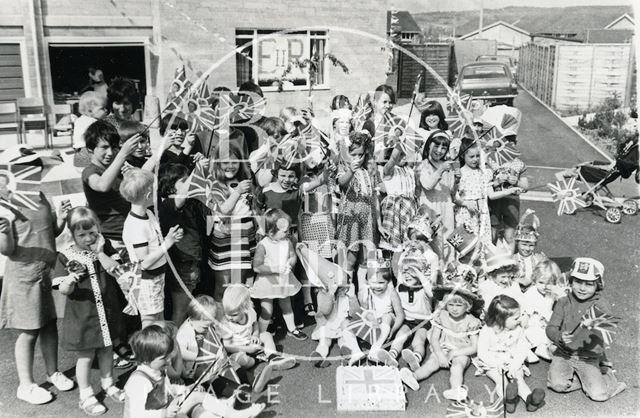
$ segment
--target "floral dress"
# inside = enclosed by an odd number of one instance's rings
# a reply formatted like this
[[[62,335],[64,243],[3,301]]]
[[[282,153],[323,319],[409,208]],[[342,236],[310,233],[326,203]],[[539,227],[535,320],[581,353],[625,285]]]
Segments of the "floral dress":
[[[466,225],[477,234],[480,242],[491,243],[491,225],[488,204],[487,192],[493,177],[491,170],[485,169],[473,169],[466,165],[461,168],[461,177],[458,190],[458,194],[460,199],[467,201],[471,200],[477,203],[478,212],[472,215],[466,207],[462,206],[456,206],[455,211],[455,221],[456,227]]]
[[[370,243],[374,242],[374,225],[375,214],[374,210],[375,198],[373,186],[369,172],[363,168],[359,168],[354,173],[345,190],[342,195],[342,199],[340,205],[341,209],[337,219],[337,239],[341,241],[347,249],[356,250],[350,247],[355,244],[359,244],[363,241]],[[339,169],[338,176],[343,176],[345,168],[341,165]]]

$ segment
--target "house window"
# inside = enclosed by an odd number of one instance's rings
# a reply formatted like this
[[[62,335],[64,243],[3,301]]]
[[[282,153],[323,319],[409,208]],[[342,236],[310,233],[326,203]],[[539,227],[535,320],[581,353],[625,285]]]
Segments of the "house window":
[[[247,81],[252,81],[259,85],[264,91],[277,91],[281,82],[283,90],[303,90],[309,88],[310,77],[313,77],[314,88],[329,88],[328,67],[325,58],[328,51],[328,31],[301,31],[285,33],[269,36],[279,31],[275,30],[247,29],[237,29],[236,34],[236,47],[242,47],[241,51],[236,54],[236,80],[238,86]],[[309,59],[316,63],[317,71],[310,73],[308,64],[303,68],[296,67],[295,62],[304,62]]]
[[[401,36],[402,41],[412,42],[413,40],[413,36],[415,36],[411,33],[402,33]]]

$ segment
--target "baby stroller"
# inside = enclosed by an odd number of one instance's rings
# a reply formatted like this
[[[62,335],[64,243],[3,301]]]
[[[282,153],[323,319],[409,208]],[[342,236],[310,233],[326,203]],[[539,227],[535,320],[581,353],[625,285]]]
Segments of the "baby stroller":
[[[587,187],[586,191],[580,192],[578,196],[582,201],[584,207],[596,206],[605,211],[605,220],[611,223],[620,223],[622,215],[636,215],[638,211],[638,202],[634,199],[627,199],[620,203],[609,189],[608,184],[621,177],[627,179],[635,173],[636,184],[640,182],[638,170],[639,159],[638,154],[638,141],[637,137],[628,141],[620,147],[616,160],[612,163],[598,161],[586,162],[578,165],[572,169],[559,173],[555,176],[560,179],[574,178]],[[565,209],[564,213],[573,214],[577,209],[575,205]]]

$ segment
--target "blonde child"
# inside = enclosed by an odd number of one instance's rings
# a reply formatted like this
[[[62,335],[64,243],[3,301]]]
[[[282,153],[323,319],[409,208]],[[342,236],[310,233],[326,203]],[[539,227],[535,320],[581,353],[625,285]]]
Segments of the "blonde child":
[[[258,149],[252,152],[249,156],[250,167],[255,176],[258,187],[265,187],[273,181],[273,176],[272,171],[275,167],[275,163],[278,153],[278,145],[282,139],[287,133],[284,122],[280,118],[274,117],[267,117],[261,122],[260,127],[266,136],[265,142],[260,145]]]
[[[467,390],[463,383],[464,370],[469,366],[471,357],[475,355],[477,351],[478,333],[481,326],[481,321],[470,313],[476,310],[481,305],[482,301],[475,291],[476,274],[472,267],[464,264],[459,264],[443,283],[438,285],[434,290],[436,297],[443,300],[439,303],[437,312],[434,317],[430,339],[431,345],[431,356],[420,366],[408,361],[409,369],[405,368],[401,369],[401,378],[412,390],[419,390],[418,382],[426,379],[442,368],[450,368],[450,388],[442,392],[445,398],[451,400],[462,401],[467,398]]]
[[[529,374],[524,363],[529,351],[529,345],[526,339],[521,323],[521,308],[516,300],[506,295],[498,295],[491,301],[485,317],[485,326],[481,329],[478,340],[477,374],[486,374],[496,385],[496,392],[504,396],[505,408],[507,412],[514,413],[520,396],[525,402],[527,411],[531,412],[535,411],[544,405],[545,391],[539,387],[532,391],[524,380],[525,374]],[[510,381],[505,389],[503,386],[504,372]]]
[[[153,173],[140,169],[132,168],[126,174],[120,186],[120,192],[123,198],[131,203],[131,210],[126,219],[124,224],[122,237],[131,261],[141,261],[142,276],[140,282],[140,291],[137,297],[136,306],[141,318],[143,327],[157,320],[163,319],[164,303],[164,279],[166,263],[165,252],[182,239],[183,233],[182,229],[177,225],[171,228],[163,240],[161,234],[159,224],[154,214],[147,208],[153,204]]]
[[[79,111],[81,115],[73,124],[73,130],[72,139],[75,152],[74,157],[74,166],[80,168],[86,167],[91,162],[91,157],[87,150],[84,135],[88,127],[96,121],[104,118],[108,112],[106,108],[107,103],[106,96],[100,95],[93,91],[87,91],[80,96],[79,101]]]
[[[405,316],[399,296],[395,288],[390,283],[392,279],[392,273],[389,260],[383,259],[379,249],[368,263],[367,282],[358,290],[358,298],[360,305],[364,308],[372,311],[380,326],[380,333],[376,341],[372,342],[368,357],[371,361],[383,363],[396,368],[399,363],[381,346],[400,329],[404,321]]]
[[[557,392],[564,393],[580,389],[593,401],[604,402],[625,390],[627,386],[624,382],[619,382],[614,373],[612,364],[607,360],[605,343],[600,333],[590,328],[591,324],[583,317],[588,310],[595,309],[608,314],[612,313],[611,304],[602,296],[604,267],[600,262],[591,258],[581,257],[575,259],[572,265],[569,280],[571,292],[558,300],[554,307],[552,315],[546,329],[547,336],[558,348],[553,354],[547,377],[548,387]]]
[[[255,376],[253,386],[254,391],[259,392],[263,390],[264,386],[269,380],[272,370],[285,370],[294,367],[296,363],[295,359],[291,357],[284,357],[277,354],[273,336],[267,331],[260,332],[256,314],[253,308],[249,289],[242,285],[231,285],[225,291],[222,303],[225,314],[217,326],[225,348],[231,355],[231,359],[244,369],[253,368],[257,364],[256,355],[269,362],[261,373]]]
[[[485,243],[491,243],[491,225],[487,199],[496,199],[511,195],[517,195],[523,190],[518,187],[510,187],[503,190],[494,191],[491,185],[493,177],[491,170],[481,167],[481,148],[479,143],[470,138],[463,138],[460,149],[459,158],[461,167],[460,172],[460,177],[456,195],[454,199],[455,206],[455,219],[456,227],[467,223],[474,232],[478,234],[479,241]]]
[[[405,317],[404,321],[392,343],[389,353],[395,360],[401,352],[403,360],[415,370],[424,358],[431,311],[432,290],[438,270],[438,259],[427,243],[416,241],[406,243],[404,249],[398,256],[394,272],[398,282],[397,291]],[[411,339],[410,348],[403,349],[410,337]],[[412,228],[416,227],[412,224]]]
[[[272,317],[274,300],[278,301],[288,331],[288,335],[298,340],[306,340],[308,335],[296,328],[291,303],[291,297],[299,292],[301,288],[300,282],[296,278],[292,271],[296,264],[297,258],[293,244],[289,235],[289,230],[291,223],[290,217],[281,209],[268,209],[264,216],[265,230],[266,236],[258,244],[253,262],[253,267],[256,274],[256,279],[251,289],[251,298],[260,299],[261,312],[259,321],[261,333],[265,333]]]
[[[534,267],[532,274],[532,285],[524,294],[522,300],[523,311],[529,316],[526,328],[526,335],[537,356],[549,360],[551,359],[550,349],[551,347],[551,342],[546,336],[545,332],[547,324],[551,318],[554,303],[558,298],[563,296],[565,290],[563,286],[559,286],[563,280],[563,276],[557,264],[552,261],[547,259],[540,262]]]
[[[129,378],[125,386],[125,399],[124,418],[171,418],[175,417],[210,418],[218,416],[224,410],[226,417],[253,417],[259,414],[264,408],[264,404],[255,404],[242,411],[234,410],[232,404],[229,400],[220,400],[209,394],[195,391],[185,398],[188,391],[186,386],[171,384],[167,373],[168,365],[174,349],[174,342],[170,335],[160,325],[152,324],[135,333],[130,340],[130,344],[133,350],[138,366]]]
[[[109,399],[120,403],[124,401],[124,392],[114,385],[112,375],[113,341],[125,337],[125,326],[118,297],[118,283],[106,272],[118,265],[110,256],[116,253],[100,234],[99,221],[94,212],[84,207],[76,207],[69,212],[68,225],[74,241],[72,245],[59,253],[53,275],[53,286],[58,287],[60,292],[67,296],[64,318],[62,344],[65,350],[77,352],[76,373],[79,388],[80,408],[89,415],[100,415],[108,410],[94,395],[90,379],[91,364],[96,356],[100,367],[101,385]]]

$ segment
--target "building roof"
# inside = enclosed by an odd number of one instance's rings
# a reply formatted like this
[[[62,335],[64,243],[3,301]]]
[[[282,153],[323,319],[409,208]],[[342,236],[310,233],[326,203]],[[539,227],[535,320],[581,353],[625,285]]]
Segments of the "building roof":
[[[487,30],[500,25],[504,26],[510,29],[521,33],[528,36],[531,34],[529,32],[516,26],[512,25],[500,20],[496,22],[489,25],[483,27],[483,31]],[[461,36],[460,39],[464,39],[463,40],[476,35],[480,32],[477,28],[476,30],[472,31]]]
[[[598,44],[603,43],[630,43],[632,39],[634,32],[633,30],[617,29],[595,29],[591,30],[587,30],[584,37],[584,43],[594,43]]]
[[[634,19],[627,13],[625,13],[610,23],[606,26],[605,25],[605,29],[608,29],[614,26],[624,19],[628,20],[633,24],[635,24]]]
[[[411,14],[407,11],[396,11],[396,15],[399,21],[400,31],[403,32],[415,32],[420,33],[421,29],[416,22]],[[387,11],[387,32],[391,31],[390,30],[391,22],[391,11]]]

